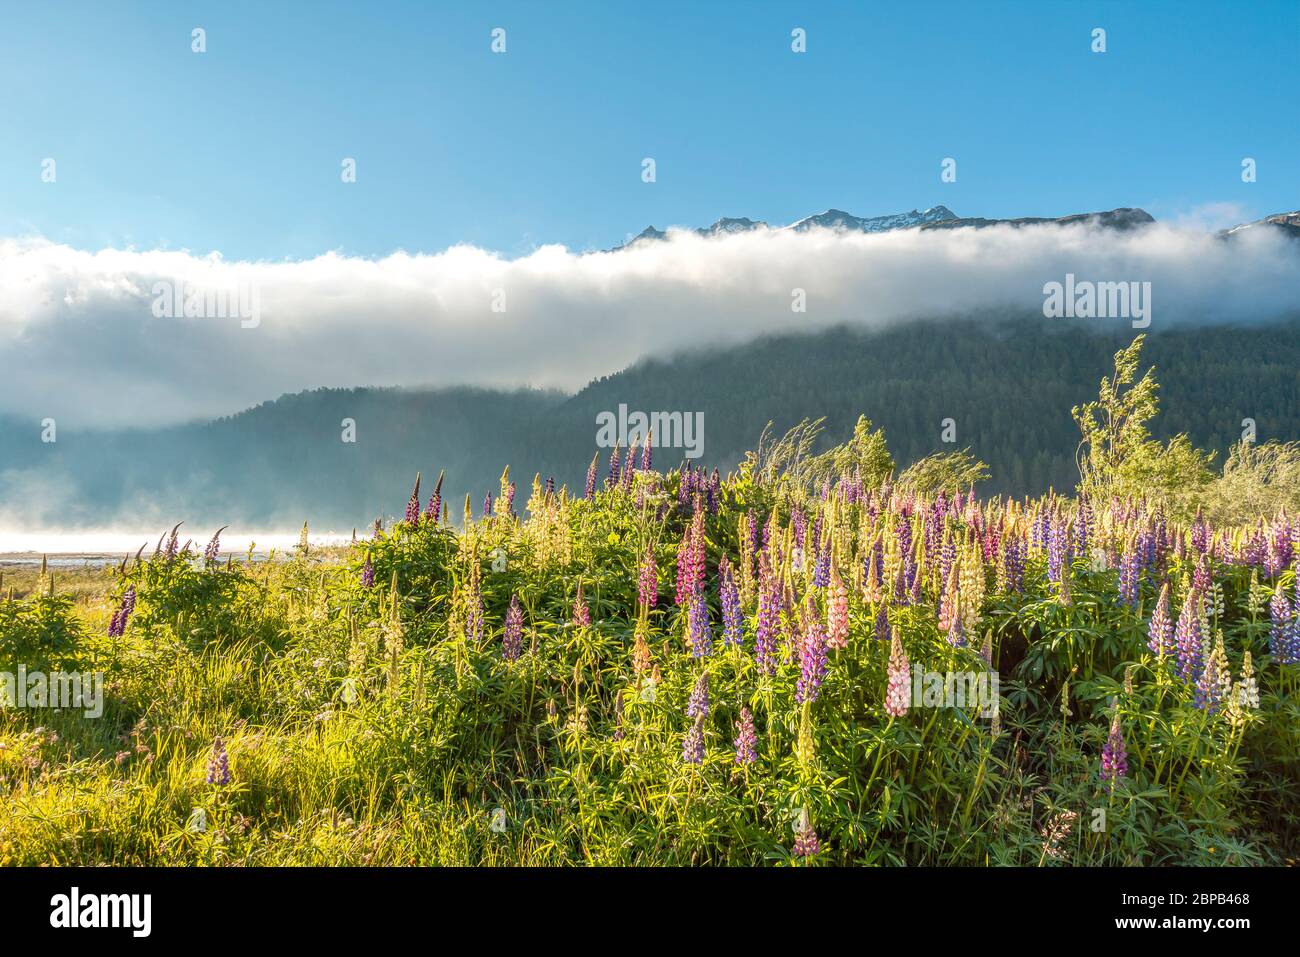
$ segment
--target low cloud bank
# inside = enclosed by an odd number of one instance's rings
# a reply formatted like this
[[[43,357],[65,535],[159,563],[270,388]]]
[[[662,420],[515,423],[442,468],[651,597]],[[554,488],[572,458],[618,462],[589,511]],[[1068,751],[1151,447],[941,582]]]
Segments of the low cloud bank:
[[[1228,242],[1193,228],[1157,225],[1129,232],[1046,225],[864,234],[768,230],[711,238],[683,232],[616,252],[579,254],[551,245],[512,261],[478,248],[459,246],[437,254],[395,254],[376,260],[330,254],[298,262],[241,262],[168,251],[81,251],[40,239],[0,240],[0,415],[56,420],[59,428],[147,426],[230,413],[287,392],[323,386],[531,385],[572,389],[643,357],[741,341],[766,333],[817,330],[843,323],[863,327],[997,310],[1042,310],[1045,284],[1074,277],[1095,282],[1151,282],[1151,332],[1175,323],[1268,321],[1295,313],[1300,300],[1300,244],[1267,230],[1249,230]]]

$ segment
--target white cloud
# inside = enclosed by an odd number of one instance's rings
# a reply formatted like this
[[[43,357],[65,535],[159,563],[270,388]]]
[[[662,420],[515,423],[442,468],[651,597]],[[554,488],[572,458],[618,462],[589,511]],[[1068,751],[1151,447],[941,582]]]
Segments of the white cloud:
[[[897,232],[871,235],[773,230],[708,239],[685,233],[615,253],[578,254],[550,245],[514,261],[464,245],[430,256],[397,253],[375,261],[330,254],[298,262],[237,262],[179,252],[116,250],[85,252],[39,239],[0,240],[0,412],[59,419],[60,429],[87,425],[146,425],[229,413],[280,394],[319,386],[487,384],[575,387],[644,356],[748,339],[761,333],[822,328],[843,322],[867,326],[995,309],[1041,310],[1043,284],[1073,272],[1078,279],[1152,281],[1153,332],[1169,322],[1260,321],[1294,311],[1300,300],[1300,245],[1257,229],[1227,243],[1198,230],[1158,225],[1128,234],[1057,226]],[[260,326],[242,329],[238,319],[158,319],[150,312],[159,279],[229,289],[251,283],[260,293]],[[807,313],[791,312],[791,290],[807,290]],[[506,311],[492,312],[495,290],[504,290]]]

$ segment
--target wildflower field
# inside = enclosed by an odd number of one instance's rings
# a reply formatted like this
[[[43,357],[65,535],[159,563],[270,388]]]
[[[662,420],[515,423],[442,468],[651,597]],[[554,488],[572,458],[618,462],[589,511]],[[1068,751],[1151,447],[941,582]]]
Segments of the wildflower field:
[[[2,667],[105,673],[104,716],[91,720],[76,710],[10,709],[0,712],[0,859],[7,864],[930,865],[1279,865],[1295,857],[1300,831],[1300,633],[1296,573],[1300,524],[1283,509],[1239,517],[1214,497],[1197,450],[1148,440],[1142,425],[1155,411],[1153,378],[1134,381],[1140,343],[1121,353],[1097,403],[1074,410],[1082,430],[1080,489],[1030,500],[980,499],[969,489],[981,471],[967,456],[940,456],[897,475],[882,434],[863,419],[849,443],[815,453],[815,424],[761,444],[732,475],[689,466],[658,471],[652,438],[593,462],[582,490],[538,478],[520,495],[507,469],[495,496],[449,507],[438,484],[417,480],[404,515],[338,550],[303,546],[269,562],[220,554],[219,536],[197,554],[174,528],[157,546],[67,593],[50,574],[0,602]]]

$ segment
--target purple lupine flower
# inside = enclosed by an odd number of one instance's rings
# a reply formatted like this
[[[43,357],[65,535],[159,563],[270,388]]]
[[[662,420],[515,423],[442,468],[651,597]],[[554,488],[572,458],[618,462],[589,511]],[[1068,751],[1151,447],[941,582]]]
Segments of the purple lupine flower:
[[[685,715],[690,718],[708,717],[710,708],[709,686],[707,672],[700,675],[689,697]]]
[[[1074,529],[1075,533],[1075,545],[1076,553],[1085,556],[1089,554],[1089,548],[1093,519],[1092,508],[1086,496],[1080,496]]]
[[[1203,516],[1202,509],[1198,506],[1195,518],[1191,527],[1191,541],[1193,548],[1203,554],[1207,552],[1210,540],[1209,527]]]
[[[549,499],[555,496],[555,481],[553,476],[548,476],[544,488],[544,496]]]
[[[723,639],[725,645],[741,646],[743,642],[742,617],[739,593],[730,564],[724,556],[720,564],[719,573],[720,582],[719,586],[723,623]]]
[[[753,717],[748,707],[742,705],[736,725],[737,736],[734,741],[735,753],[735,764],[749,764],[755,762],[757,758],[756,746],[757,740]]]
[[[638,580],[638,595],[640,603],[647,609],[653,608],[657,602],[657,569],[653,546],[648,544],[639,569]]]
[[[1193,589],[1202,595],[1209,595],[1212,587],[1212,578],[1207,557],[1203,554],[1194,568],[1193,581]]]
[[[813,581],[813,587],[824,588],[830,583],[830,575],[831,553],[829,545],[825,545],[818,548],[814,566]]]
[[[502,652],[505,660],[513,662],[521,655],[523,619],[522,609],[516,595],[512,595],[504,626]]]
[[[641,461],[640,467],[642,471],[650,471],[652,467],[652,454],[653,432],[651,431],[646,434],[642,450]]]
[[[1148,646],[1158,656],[1172,656],[1178,649],[1174,641],[1174,626],[1169,609],[1169,586],[1167,582],[1162,588],[1156,607],[1152,615],[1148,632],[1149,637]]]
[[[697,658],[706,657],[712,653],[712,636],[707,603],[704,596],[701,592],[690,600],[688,616],[689,640],[693,656]]]
[[[440,524],[442,515],[442,501],[441,490],[444,478],[444,473],[440,472],[435,488],[430,497],[425,513],[425,517],[426,521],[432,521],[435,525]]]
[[[891,630],[888,617],[886,605],[882,602],[878,607],[874,625],[874,637],[878,640],[888,642],[891,638]]]
[[[375,579],[375,570],[370,556],[368,554],[361,571],[361,583],[362,587],[369,589],[373,587]]]
[[[220,546],[219,537],[224,528],[215,532],[204,551],[204,557],[205,561],[210,562],[217,561],[220,556]]]
[[[1271,624],[1269,638],[1269,653],[1280,664],[1289,663],[1293,612],[1291,603],[1283,591],[1280,581],[1276,587],[1270,603]]]
[[[1101,759],[1101,780],[1106,781],[1113,781],[1125,777],[1127,773],[1127,759],[1126,748],[1120,724],[1120,717],[1117,712],[1113,719],[1107,740],[1103,747]]]
[[[1195,681],[1201,674],[1203,667],[1202,641],[1199,608],[1199,597],[1195,591],[1189,591],[1185,599],[1175,630],[1175,641],[1178,658],[1178,676],[1187,682]]]
[[[175,559],[178,555],[179,550],[178,535],[179,524],[170,532],[164,552],[164,558],[168,560]]]
[[[216,737],[213,746],[210,758],[207,764],[206,784],[223,786],[231,783],[231,776],[227,751],[223,741],[220,737]]]
[[[1063,523],[1057,517],[1053,517],[1049,525],[1047,545],[1048,557],[1048,579],[1053,583],[1059,583],[1061,579],[1065,562],[1066,537]]]
[[[514,501],[516,493],[516,486],[513,480],[508,485],[505,494],[505,505],[506,513],[510,518],[515,518]]]
[[[618,482],[620,474],[620,447],[617,441],[611,452],[609,462],[608,475],[606,481],[606,488],[613,488]]]
[[[1218,656],[1212,653],[1205,657],[1204,665],[1196,681],[1194,699],[1195,706],[1210,715],[1218,711],[1223,696],[1222,677]]]
[[[804,819],[796,830],[796,834],[792,849],[794,856],[806,859],[817,854],[820,849],[819,839],[805,813]]]
[[[797,504],[791,507],[791,523],[793,530],[793,536],[796,546],[802,546],[805,537],[806,525],[806,518],[800,507]]]
[[[1024,540],[1018,536],[1008,543],[1004,553],[1004,565],[1008,590],[1015,593],[1023,592],[1024,573],[1026,560],[1026,548]]]
[[[760,674],[771,675],[776,673],[778,632],[780,621],[780,610],[782,599],[781,584],[769,566],[766,548],[759,556],[759,592],[756,631],[755,658]]]
[[[418,523],[420,515],[420,473],[417,472],[414,486],[406,507],[405,516],[405,520],[408,524],[413,525]]]
[[[796,701],[800,703],[815,701],[827,672],[828,658],[825,629],[809,593],[802,614],[802,635],[799,649],[801,672],[796,685]]]
[[[952,626],[946,636],[949,643],[954,647],[964,647],[968,644],[965,635],[965,629],[959,607],[953,619]]]
[[[703,727],[704,717],[697,717],[687,732],[683,742],[682,758],[685,763],[699,765],[703,763],[705,749],[704,744]]]
[[[1271,576],[1279,574],[1291,564],[1294,550],[1290,523],[1282,513],[1274,523],[1269,538],[1267,557],[1265,565],[1266,572]]]
[[[587,473],[585,487],[585,497],[589,500],[593,498],[596,490],[597,472],[597,468],[599,452],[593,458],[589,466]]]
[[[588,605],[583,596],[583,587],[581,581],[578,586],[572,609],[572,620],[574,625],[578,627],[588,627],[591,623],[590,611]]]
[[[133,611],[135,603],[135,591],[134,586],[129,586],[123,595],[120,606],[114,613],[110,620],[108,631],[108,637],[119,637],[124,634],[129,618]]]
[[[1121,603],[1132,608],[1137,608],[1140,602],[1139,583],[1140,579],[1140,556],[1137,547],[1130,547],[1125,550],[1119,572],[1118,584]]]
[[[488,491],[485,495],[483,502],[482,513],[484,520],[490,518],[493,512],[493,497],[491,491]]]

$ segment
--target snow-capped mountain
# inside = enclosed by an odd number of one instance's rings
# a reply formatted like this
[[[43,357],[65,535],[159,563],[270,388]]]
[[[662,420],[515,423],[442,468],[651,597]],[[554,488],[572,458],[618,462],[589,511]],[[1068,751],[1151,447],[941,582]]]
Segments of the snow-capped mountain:
[[[801,219],[787,228],[800,232],[817,227],[851,231],[880,232],[909,228],[956,218],[955,214],[945,206],[940,205],[920,211],[914,209],[909,212],[866,218],[858,217],[841,210],[833,209]]]
[[[1300,210],[1275,214],[1253,222],[1238,225],[1222,231],[1219,235],[1226,238],[1240,235],[1248,231],[1263,229],[1272,229],[1295,238],[1300,238]]]
[[[930,229],[981,228],[997,225],[1021,226],[1053,223],[1061,225],[1090,224],[1121,231],[1138,228],[1156,221],[1145,209],[1124,207],[1105,211],[1074,214],[1061,217],[1028,217],[1009,219],[994,219],[978,217],[959,217],[946,207],[939,205],[924,210],[872,217],[859,217],[839,209],[831,209],[801,219],[787,226],[774,228],[803,232],[816,228],[850,232],[878,233],[906,229]],[[772,228],[766,222],[742,218],[723,217],[709,226],[692,230],[697,234],[705,237]],[[667,231],[650,226],[617,249],[627,248],[640,242],[665,239]],[[1300,214],[1282,214],[1259,222],[1267,222],[1285,229],[1300,229]]]

